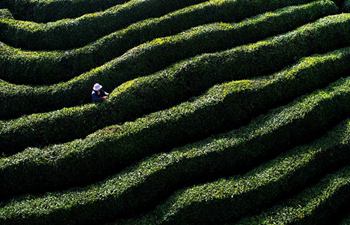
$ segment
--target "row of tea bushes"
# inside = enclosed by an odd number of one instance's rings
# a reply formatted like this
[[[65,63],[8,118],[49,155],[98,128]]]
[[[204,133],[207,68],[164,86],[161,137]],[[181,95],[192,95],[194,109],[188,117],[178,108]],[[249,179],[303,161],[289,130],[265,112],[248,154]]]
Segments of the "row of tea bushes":
[[[350,159],[350,141],[349,137],[350,123],[346,121],[331,131],[325,136],[311,143],[287,152],[281,156],[258,167],[241,177],[226,179],[200,185],[178,191],[168,200],[154,211],[157,224],[203,224],[215,224],[236,219],[254,210],[255,207],[263,207],[302,188],[313,181],[318,179],[333,168],[349,163]],[[159,173],[165,182],[159,179],[151,178],[151,174],[158,170],[164,170],[170,172],[174,180],[181,174],[190,173],[198,168],[196,161],[187,164],[187,170],[182,164],[167,168],[169,162],[179,160],[184,152],[180,151],[169,157],[165,155],[151,158],[147,161],[139,164],[114,178],[105,181],[99,184],[90,186],[85,189],[70,190],[62,194],[55,193],[47,194],[42,197],[30,197],[14,200],[6,204],[1,205],[0,212],[0,222],[10,225],[18,223],[31,225],[50,224],[84,224],[88,222],[103,222],[102,219],[111,219],[123,215],[140,207],[146,208],[149,204],[149,193],[154,199],[153,188],[168,182],[169,178],[168,174]],[[186,161],[199,157],[195,154],[201,154],[193,151],[185,155]],[[207,162],[202,158],[204,168],[199,165],[199,169],[205,169],[213,159],[209,157]],[[329,89],[343,88],[344,82],[338,86],[334,86]],[[47,204],[53,200],[56,204]],[[325,93],[319,93],[317,97]]]
[[[153,153],[204,138],[208,135],[228,130],[237,127],[254,116],[274,106],[278,101],[290,99],[301,93],[294,89],[303,88],[307,91],[326,84],[327,77],[323,82],[322,77],[327,75],[327,70],[321,72],[319,77],[317,72],[328,66],[320,66],[306,61],[298,68],[294,67],[282,77],[277,76],[277,80],[255,81],[244,81],[234,82],[215,87],[206,94],[194,101],[182,104],[171,109],[158,112],[132,122],[106,128],[88,136],[86,139],[76,140],[72,142],[40,149],[32,148],[11,157],[0,159],[0,177],[2,181],[0,185],[0,193],[4,196],[27,191],[39,191],[91,182],[96,178],[100,178],[112,173],[116,170],[120,169],[135,161]],[[349,80],[340,80],[337,88],[332,87],[323,92],[319,92],[300,101],[278,110],[271,116],[261,122],[264,126],[270,123],[271,127],[260,127],[256,125],[250,126],[257,130],[269,132],[268,139],[273,146],[280,146],[276,143],[287,143],[292,140],[301,141],[326,129],[333,123],[349,113],[350,107],[343,102],[348,101],[349,95],[348,91],[343,89],[349,84]],[[250,127],[251,134],[243,139],[254,138],[254,130]],[[279,95],[283,90],[286,96]],[[308,70],[310,73],[302,74]],[[296,80],[293,84],[292,78]],[[40,176],[37,171],[41,171]],[[335,109],[338,113],[334,114]]]
[[[0,28],[2,32],[0,34],[0,40],[12,46],[26,49],[37,50],[69,49],[83,46],[99,38],[138,21],[153,17],[158,17],[166,14],[172,11],[206,1],[204,0],[131,0],[124,4],[115,6],[104,11],[89,14],[73,19],[64,19],[45,24],[11,19],[0,19]]]
[[[98,11],[105,10],[110,7],[112,7],[125,2],[129,0],[104,0],[102,1],[90,0],[30,0],[3,0],[4,7],[10,9],[16,19],[34,21],[43,23],[44,22],[48,22],[66,18],[72,18],[80,16],[84,14],[90,13]]]
[[[275,71],[306,55],[333,49],[338,46],[350,44],[350,34],[348,30],[350,23],[350,13],[336,16],[330,16],[311,24],[302,27],[292,32],[274,38],[222,52],[203,55],[175,65],[151,76],[139,78],[123,84],[112,93],[109,101],[97,105],[91,104],[78,107],[64,109],[47,113],[36,114],[9,121],[1,121],[0,142],[1,152],[13,153],[24,147],[57,143],[83,137],[96,130],[109,125],[133,119],[145,114],[159,110],[184,101],[192,96],[198,95],[217,83],[256,76]],[[89,124],[85,121],[95,121]],[[257,65],[251,68],[252,63]],[[12,104],[21,104],[13,101]]]
[[[113,33],[95,42],[81,48],[68,51],[52,52],[39,51],[35,52],[22,51],[5,45],[1,45],[0,64],[0,70],[1,78],[9,82],[20,84],[50,84],[65,81],[117,57],[136,46],[156,38],[174,34],[198,25],[219,21],[233,21],[242,20],[236,15],[240,10],[236,1],[228,1],[226,5],[221,4],[205,3],[187,7],[158,18],[153,18],[136,23],[126,28]],[[160,59],[166,59],[169,64],[187,57],[193,56],[200,53],[217,51],[229,48],[235,45],[256,41],[278,33],[282,33],[327,15],[337,13],[337,6],[331,1],[314,1],[308,0],[309,4],[281,9],[273,13],[269,12],[252,19],[247,20],[241,23],[231,25],[227,24],[216,24],[199,27],[171,38],[159,40],[158,46],[141,46],[154,51],[155,47],[164,49],[163,53],[167,55]],[[143,66],[142,70],[134,73],[145,73],[158,70],[165,64],[157,62],[147,66]],[[254,16],[256,9],[240,15],[245,17]],[[167,52],[166,46],[171,47],[171,53]],[[259,33],[252,31],[259,27]],[[289,4],[296,4],[293,0]],[[179,49],[188,49],[185,52]]]

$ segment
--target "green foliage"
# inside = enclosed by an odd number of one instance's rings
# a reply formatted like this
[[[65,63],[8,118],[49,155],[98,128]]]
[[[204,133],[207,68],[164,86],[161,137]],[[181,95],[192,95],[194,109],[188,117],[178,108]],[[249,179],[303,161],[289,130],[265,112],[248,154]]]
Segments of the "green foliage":
[[[0,0],[0,225],[75,225],[100,224],[117,219],[114,224],[132,225],[219,224],[229,223],[248,224],[334,224],[344,213],[350,198],[350,148],[350,31],[350,14],[346,14],[348,1],[336,0],[86,0]],[[88,105],[92,85],[97,82],[102,83],[107,92],[113,90],[106,102]]]
[[[335,217],[338,213],[337,211],[342,209],[343,206],[348,204],[350,193],[350,167],[346,167],[334,174],[328,176],[315,186],[307,189],[300,194],[283,203],[268,210],[259,215],[249,218],[244,219],[236,224],[241,225],[275,224],[282,225],[293,224],[316,225],[325,225],[334,224],[336,219]],[[342,144],[340,148],[343,151],[348,151],[349,148]],[[349,220],[344,220],[341,225],[349,224]]]
[[[264,11],[274,9],[275,5],[258,10],[248,10],[240,17],[236,16],[240,10],[236,1],[228,1],[225,5],[217,3],[205,3],[188,7],[168,14],[159,18],[153,18],[136,23],[124,29],[117,31],[81,48],[67,51],[51,52],[40,51],[36,52],[22,51],[5,45],[1,45],[0,66],[1,78],[12,83],[31,84],[50,84],[64,81],[89,70],[123,54],[129,49],[158,37],[172,35],[195,26],[217,21],[235,21]],[[164,39],[165,43],[153,43],[153,47],[149,45],[141,47],[154,51],[160,48],[165,49],[162,53],[168,54],[164,57],[154,56],[162,60],[167,59],[167,63],[154,63],[153,59],[148,59],[149,63],[136,70],[131,70],[136,74],[143,74],[157,71],[163,66],[194,55],[199,53],[217,51],[229,48],[234,45],[256,41],[273,34],[282,33],[321,17],[337,12],[337,8],[332,1],[315,1],[302,6],[283,9],[273,13],[268,13],[252,20],[245,21],[241,24],[221,24],[199,27],[190,31],[172,38]],[[260,33],[252,32],[259,26]],[[289,1],[291,5],[299,2]],[[129,57],[137,58],[132,53]],[[180,47],[188,51],[180,51]]]
[[[197,186],[179,191],[159,207],[151,214],[141,219],[117,223],[125,225],[168,224],[215,224],[237,219],[241,216],[258,210],[278,200],[295,192],[306,185],[316,180],[330,169],[326,167],[338,167],[337,163],[343,165],[350,161],[349,146],[349,120],[326,136],[308,145],[299,147],[266,164],[255,169],[243,176],[227,179],[222,179],[218,181]],[[300,198],[294,202],[297,212],[289,208],[284,212],[270,220],[261,219],[255,220],[248,220],[245,224],[249,225],[256,224],[324,224],[322,219],[331,219],[331,215],[342,205],[349,200],[350,188],[350,167],[346,168],[333,175],[327,177],[302,196],[312,201],[306,203],[304,198]],[[301,201],[309,207],[300,210]],[[313,210],[316,215],[309,215]],[[320,194],[313,200],[315,194]],[[330,201],[335,205],[329,205]],[[294,219],[294,221],[287,220]]]
[[[10,11],[6,9],[0,9],[0,19],[3,18],[13,18],[13,17]]]
[[[203,96],[170,109],[154,113],[136,121],[109,127],[90,135],[86,139],[78,140],[69,143],[43,148],[30,148],[23,152],[0,161],[0,178],[2,182],[0,186],[0,193],[4,196],[27,191],[39,191],[91,182],[96,178],[102,177],[150,154],[203,138],[212,134],[232,129],[245,123],[258,114],[265,111],[274,106],[308,92],[339,78],[343,74],[349,71],[348,64],[350,60],[350,49],[344,49],[326,55],[307,58],[303,60],[297,65],[280,73],[267,77],[255,80],[235,81],[217,86],[211,89]],[[244,131],[241,139],[247,141],[243,146],[249,146],[252,141],[251,148],[257,157],[266,158],[266,151],[270,148],[274,149],[283,145],[287,147],[291,144],[290,140],[301,142],[324,131],[333,123],[349,112],[348,104],[342,104],[349,99],[348,92],[342,93],[346,99],[334,101],[334,97],[321,93],[316,94],[321,98],[310,97],[311,100],[305,100],[282,109],[277,110],[271,115],[259,120]],[[248,158],[237,157],[242,161],[233,161],[232,156],[224,154],[235,167],[230,170],[244,166],[240,162],[250,166]],[[321,103],[332,107],[325,110],[318,111],[321,107]],[[262,146],[256,146],[252,140],[266,143]],[[236,151],[232,151],[233,156],[240,155]],[[123,86],[123,91],[127,90],[130,86]],[[312,100],[316,102],[311,105],[307,102]],[[337,110],[338,114],[333,114],[332,109]],[[263,135],[259,132],[266,132],[266,136]],[[219,146],[212,149],[223,149]],[[241,145],[236,149],[241,149]],[[39,175],[38,170],[42,171]]]
[[[343,114],[339,108],[344,106],[343,101],[348,101],[350,97],[350,78],[341,80],[327,88],[302,98],[286,106],[275,109],[265,116],[261,116],[249,125],[238,130],[175,150],[171,152],[153,156],[115,176],[97,184],[83,188],[70,190],[63,193],[51,193],[36,197],[26,197],[3,204],[0,209],[0,222],[4,224],[28,225],[53,224],[84,224],[88,222],[98,222],[137,211],[139,207],[151,204],[159,195],[170,194],[172,189],[198,179],[218,173],[233,174],[243,168],[255,163],[275,151],[274,156],[292,145],[290,139],[301,143],[306,134],[316,132],[334,123],[337,116],[332,113],[334,108]],[[303,187],[307,184],[320,177],[332,167],[338,167],[349,162],[350,132],[350,121],[346,121],[318,140],[290,151],[242,176],[229,179],[224,179],[178,191],[152,214],[137,222],[133,221],[129,224],[193,224],[198,222],[209,224],[235,219],[255,209],[255,207],[262,207]],[[57,161],[54,155],[45,154],[34,160],[42,165],[49,160]],[[17,161],[19,165],[28,160],[28,154],[24,159],[9,160],[5,163],[10,164]],[[71,162],[78,169],[82,165]],[[212,164],[212,160],[220,163]],[[350,112],[349,106],[346,115]],[[55,165],[60,169],[61,165]]]
[[[248,42],[256,40],[260,37],[265,37],[278,32],[282,32],[289,29],[307,20],[316,18],[319,14],[330,13],[334,7],[329,1],[322,1],[297,7],[291,7],[272,13],[267,13],[253,19],[249,19],[243,22],[232,25],[221,23],[208,25],[199,27],[175,36],[158,39],[134,49],[126,55],[103,66],[95,69],[68,82],[48,87],[37,88],[13,85],[3,82],[0,88],[0,97],[2,104],[0,114],[2,118],[14,117],[19,115],[55,109],[90,101],[89,95],[91,87],[94,82],[98,81],[104,85],[109,90],[130,79],[149,74],[167,66],[168,65],[184,58],[195,55],[201,52],[215,51]],[[260,26],[259,35],[251,31]],[[9,68],[9,62],[3,68]],[[36,58],[43,59],[42,54]],[[21,68],[20,66],[15,64],[15,68]],[[186,51],[180,51],[180,49],[189,49]],[[20,75],[23,71],[18,71]],[[158,63],[154,63],[156,59]],[[223,58],[227,56],[220,56]]]
[[[177,9],[205,1],[203,0],[132,0],[124,4],[115,6],[104,11],[84,15],[80,17],[72,19],[64,19],[45,24],[32,22],[9,19],[0,19],[0,28],[2,32],[0,34],[0,40],[15,47],[24,48],[33,50],[38,49],[38,50],[69,49],[83,46],[99,38],[138,21],[153,17],[157,17],[168,13]]]
[[[6,1],[6,7],[10,9],[13,13],[16,19],[33,21],[40,22],[46,22],[53,21],[65,18],[71,18],[80,16],[84,14],[98,11],[105,10],[110,7],[112,7],[125,2],[129,0],[105,0],[101,1],[89,0],[3,0],[4,2]]]
[[[227,81],[247,78],[266,74],[277,70],[293,62],[297,59],[309,54],[326,51],[350,43],[350,34],[348,30],[350,23],[350,14],[342,14],[325,18],[300,28],[292,32],[267,40],[221,52],[203,55],[184,61],[151,76],[135,79],[128,89],[121,91],[117,88],[112,94],[110,100],[101,104],[93,105],[92,104],[59,110],[47,113],[35,114],[10,121],[0,123],[1,130],[0,134],[1,148],[2,152],[12,153],[23,147],[61,142],[84,136],[105,126],[133,119],[145,114],[168,107],[200,94],[215,84]],[[18,105],[22,102],[11,101],[13,105]],[[253,62],[256,66],[252,67]],[[62,99],[70,99],[68,97]]]

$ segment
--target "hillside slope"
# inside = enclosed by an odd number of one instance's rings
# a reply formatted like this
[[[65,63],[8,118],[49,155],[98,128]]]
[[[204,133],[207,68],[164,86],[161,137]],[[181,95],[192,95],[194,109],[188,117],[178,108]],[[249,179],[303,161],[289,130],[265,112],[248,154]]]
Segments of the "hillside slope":
[[[102,2],[95,0],[0,0],[0,225],[160,225],[221,224],[225,225],[278,224],[349,224],[350,172],[350,19],[349,1],[316,0],[107,0]],[[106,101],[91,104],[91,88],[98,82],[110,93]]]

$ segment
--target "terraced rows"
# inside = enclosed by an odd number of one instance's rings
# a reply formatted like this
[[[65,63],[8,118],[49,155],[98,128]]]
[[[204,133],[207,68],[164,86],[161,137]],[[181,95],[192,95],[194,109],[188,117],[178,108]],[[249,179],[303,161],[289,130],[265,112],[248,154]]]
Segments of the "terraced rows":
[[[349,224],[348,210],[350,197],[350,27],[350,16],[347,1],[318,0],[111,0],[101,3],[95,0],[5,0],[0,3],[0,140],[0,225],[91,225],[224,224]],[[111,93],[107,101],[100,103],[90,103],[91,87],[98,81]]]
[[[89,13],[105,10],[116,5],[119,5],[128,1],[129,0],[106,0],[102,1],[84,0],[56,0],[52,1],[44,0],[5,0],[0,3],[0,6],[10,9],[15,18],[21,20],[26,20],[40,22],[48,22],[66,18],[72,18],[80,16]]]
[[[178,102],[199,93],[213,84],[227,80],[244,78],[275,70],[303,55],[311,53],[324,51],[333,47],[347,44],[350,40],[347,28],[350,24],[350,16],[346,14],[339,16],[332,16],[306,26],[284,35],[268,40],[218,53],[203,55],[181,63],[148,77],[144,77],[125,83],[111,94],[110,102],[100,105],[88,105],[55,111],[51,113],[37,114],[11,121],[2,123],[2,143],[3,152],[13,151],[24,145],[37,145],[63,141],[81,136],[101,127],[133,118],[143,113],[156,110],[168,106],[174,102]],[[328,41],[329,48],[322,44],[327,38],[323,39],[322,34],[332,35],[334,41]],[[93,124],[83,123],[87,120],[93,120],[100,117],[102,118]],[[309,38],[313,35],[318,35],[322,43]],[[259,63],[259,66],[254,67],[249,66],[251,62]],[[289,49],[285,48],[286,41],[293,47]],[[69,131],[77,127],[81,128],[75,133]],[[153,101],[159,95],[163,97],[159,100]],[[329,18],[333,18],[332,22],[327,22]],[[177,88],[186,85],[186,89]],[[270,54],[265,54],[267,48]],[[244,56],[236,57],[246,52]],[[289,50],[288,56],[284,53]],[[32,129],[36,126],[41,129]],[[332,27],[340,28],[333,30]],[[292,45],[293,41],[297,45]],[[203,66],[204,61],[207,66]],[[43,131],[38,134],[38,130]],[[155,88],[146,88],[150,86]]]
[[[165,67],[175,61],[184,57],[193,55],[199,52],[213,51],[214,47],[221,48],[222,42],[215,42],[212,45],[212,40],[228,40],[226,45],[230,46],[250,40],[249,34],[252,28],[273,22],[277,23],[284,29],[305,20],[310,20],[309,16],[305,16],[302,12],[311,11],[315,8],[315,16],[311,16],[311,19],[321,15],[327,12],[335,12],[335,7],[326,2],[317,2],[302,6],[292,7],[275,14],[268,13],[257,18],[256,20],[239,23],[235,26],[227,24],[219,24],[207,25],[194,30],[170,37],[155,40],[148,44],[143,45],[132,50],[124,57],[115,60],[106,65],[75,78],[73,80],[55,85],[36,88],[13,85],[3,82],[1,93],[1,97],[3,100],[3,109],[0,113],[5,117],[9,117],[21,113],[30,113],[48,110],[76,104],[82,101],[87,102],[86,94],[96,79],[107,84],[107,88],[113,88],[119,84],[130,79],[157,71],[160,68]],[[267,25],[265,33],[261,31],[261,36],[266,36],[277,31]],[[192,50],[185,54],[179,53],[179,49],[191,46]],[[214,53],[204,58],[225,57],[223,53]],[[154,62],[164,50],[166,50],[161,59],[156,65]],[[286,20],[290,15],[296,13],[296,19]],[[198,57],[194,59],[199,59],[202,57]],[[183,65],[187,62],[183,63],[178,65]],[[241,50],[236,49],[237,52]]]
[[[241,17],[254,15],[255,11],[245,11],[240,17],[236,16],[239,10],[237,1],[229,1],[224,5],[203,3],[176,11],[161,17],[139,22],[121,30],[115,32],[81,48],[63,52],[45,52],[41,51],[33,52],[24,51],[4,45],[2,47],[2,69],[1,74],[5,74],[1,78],[14,83],[19,82],[25,84],[49,84],[69,79],[80,73],[104,63],[115,57],[119,56],[127,50],[144,42],[161,36],[170,35],[197,25],[218,21],[239,21]],[[241,44],[259,39],[286,31],[331,13],[336,13],[336,7],[328,2],[315,2],[309,4],[285,9],[277,12],[264,14],[255,19],[245,21],[236,25],[223,23],[202,26],[167,39],[156,40],[133,51],[130,55],[145,64],[143,68],[151,67],[146,71],[135,70],[134,73],[151,73],[169,64],[200,53],[222,50]],[[171,52],[168,61],[155,65],[151,64],[155,58],[160,56],[156,53],[159,48],[170,48]],[[185,48],[190,50],[187,54],[175,57],[179,48]],[[261,35],[253,35],[251,31],[257,26],[261,26]],[[265,7],[262,11],[273,9],[276,5]],[[137,64],[129,59],[124,59],[129,64]],[[230,38],[223,43],[216,41],[225,38]],[[106,66],[99,68],[106,73]],[[218,7],[223,8],[216,13]],[[115,60],[108,64],[116,64]],[[267,26],[272,23],[273,27]],[[294,14],[296,18],[290,17]],[[53,66],[55,70],[51,71]]]
[[[210,10],[198,12],[206,15],[212,13],[214,14],[221,11],[219,8],[240,9],[235,15],[236,18],[242,18],[246,14],[245,11],[250,11],[258,13],[264,10],[264,8],[271,9],[285,6],[290,4],[290,0],[271,1],[267,3],[261,0],[248,1],[240,0],[219,1],[215,0],[210,1],[200,0],[186,0],[182,1],[178,0],[131,0],[120,7],[116,6],[100,12],[89,14],[73,19],[65,19],[45,24],[7,19],[0,20],[0,27],[2,31],[0,35],[0,40],[10,44],[15,47],[20,47],[34,50],[51,49],[51,50],[60,49],[69,49],[75,47],[80,47],[114,31],[141,20],[153,17],[158,17],[174,10],[198,3],[204,2],[204,6],[200,5],[196,7],[203,7]],[[210,11],[211,5],[216,3],[217,1],[219,5]],[[306,0],[294,0],[293,3],[304,2]],[[236,4],[229,4],[233,1]]]

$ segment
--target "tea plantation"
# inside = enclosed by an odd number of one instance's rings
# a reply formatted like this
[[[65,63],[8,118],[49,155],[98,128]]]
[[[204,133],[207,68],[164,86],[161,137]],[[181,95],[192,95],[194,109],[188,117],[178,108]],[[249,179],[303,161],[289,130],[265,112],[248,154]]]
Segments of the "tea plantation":
[[[333,0],[0,0],[0,225],[266,225],[350,225],[350,0]],[[107,100],[97,103],[91,102],[91,92],[95,83],[100,83],[109,94]]]

